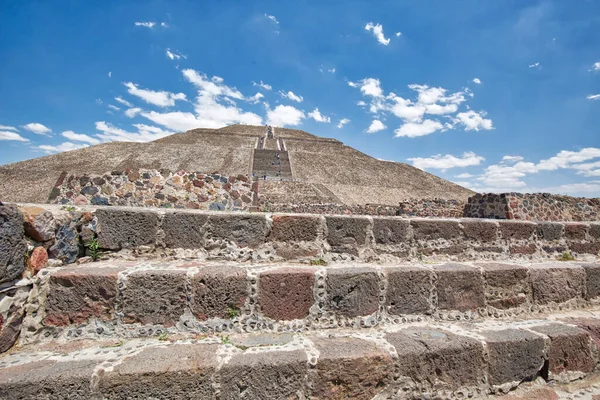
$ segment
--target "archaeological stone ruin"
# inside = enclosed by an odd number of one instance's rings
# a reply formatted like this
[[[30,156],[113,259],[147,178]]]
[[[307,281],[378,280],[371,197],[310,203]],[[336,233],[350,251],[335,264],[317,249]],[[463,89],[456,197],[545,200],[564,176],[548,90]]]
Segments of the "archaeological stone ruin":
[[[555,399],[600,399],[600,221],[598,200],[539,194],[479,194],[407,165],[377,160],[333,140],[290,129],[236,125],[220,129],[197,129],[148,143],[108,143],[0,167],[0,399]]]

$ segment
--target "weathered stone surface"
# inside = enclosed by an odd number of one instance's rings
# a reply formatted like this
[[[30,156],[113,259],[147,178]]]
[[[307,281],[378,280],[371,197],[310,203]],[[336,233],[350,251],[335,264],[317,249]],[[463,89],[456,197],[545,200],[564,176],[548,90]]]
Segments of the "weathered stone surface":
[[[407,329],[394,333],[388,333],[385,337],[388,342],[394,346],[398,354],[397,366],[399,374],[410,378],[417,383],[433,386],[435,388],[444,388],[455,389],[463,386],[480,384],[485,375],[483,346],[480,341],[440,330],[416,327]]]
[[[444,264],[434,266],[434,271],[437,277],[436,287],[438,300],[438,307],[443,310],[455,310],[464,311],[476,309],[485,305],[485,300],[483,280],[481,273],[478,269],[470,266],[458,264]]]
[[[563,302],[571,299],[582,298],[585,290],[585,272],[583,268],[577,265],[562,263],[554,263],[556,264],[533,265],[529,271],[532,284],[534,301],[540,304],[546,304],[552,302]]]
[[[565,229],[564,234],[567,239],[571,239],[582,240],[586,239],[586,232],[588,228],[586,224],[574,222],[570,222],[564,224]]]
[[[32,252],[29,258],[29,262],[33,270],[36,274],[42,269],[46,267],[48,260],[48,253],[44,247],[38,246]]]
[[[66,268],[55,272],[50,276],[47,299],[46,314],[43,324],[58,326],[68,325],[72,323],[76,324],[84,322],[91,318],[97,318],[103,320],[112,320],[117,293],[117,280],[120,269],[103,266],[94,267],[90,266]]]
[[[524,245],[517,245],[511,246],[509,247],[509,251],[511,255],[531,255],[536,253],[537,252],[537,248],[535,244],[531,243],[530,244]]]
[[[118,250],[124,248],[134,248],[143,245],[149,245],[155,243],[158,226],[158,215],[150,211],[144,211],[109,208],[110,209],[99,209],[95,212],[98,219],[98,241],[101,248],[105,249]]]
[[[591,372],[594,368],[597,362],[597,358],[595,353],[592,348],[592,340],[590,335],[587,331],[578,328],[555,323],[551,323],[545,325],[533,327],[532,330],[548,336],[551,341],[548,353],[549,367],[549,371],[555,374],[559,374],[566,371],[578,371],[586,373]]]
[[[211,266],[202,269],[191,279],[192,293],[192,299],[191,304],[192,310],[198,319],[203,320],[214,317],[225,318],[229,318],[227,309],[239,310],[244,304],[247,298],[247,283],[245,269],[231,266]]]
[[[373,229],[374,238],[376,244],[398,244],[405,243],[409,240],[410,234],[410,221],[406,219],[396,218],[378,218],[376,217],[372,219],[374,224]]]
[[[265,242],[267,231],[266,220],[264,215],[252,215],[227,214],[223,215],[211,215],[209,218],[209,237],[215,239],[223,239],[231,241],[242,247],[256,247]]]
[[[15,344],[20,334],[22,321],[25,315],[25,311],[24,308],[12,306],[9,310],[7,321],[2,321],[2,315],[0,315],[0,353],[7,351]]]
[[[494,221],[485,220],[469,219],[462,219],[461,222],[465,236],[471,239],[484,242],[488,242],[495,241],[498,237],[498,223]]]
[[[563,320],[568,324],[576,325],[578,327],[585,330],[590,334],[592,339],[595,343],[597,349],[600,349],[600,319],[590,318],[568,318]]]
[[[538,230],[538,237],[543,240],[552,241],[561,239],[564,233],[564,226],[562,223],[554,222],[537,222]]]
[[[40,207],[32,206],[24,206],[19,208],[24,216],[25,232],[28,237],[38,242],[43,242],[54,239],[55,235],[55,221],[52,212],[46,210]]]
[[[259,278],[259,293],[258,300],[262,311],[265,316],[277,320],[289,320],[305,318],[308,314],[310,308],[314,302],[313,290],[315,279],[315,269],[309,268],[280,268],[278,269],[261,272]]]
[[[594,223],[590,223],[590,228],[588,234],[589,232],[590,237],[594,238],[595,239],[600,239],[600,223],[596,222],[592,222]]]
[[[324,399],[334,398],[339,399],[371,399],[392,380],[393,369],[389,367],[394,363],[391,356],[377,347],[373,342],[349,337],[342,337],[338,338],[310,338],[320,353],[316,369],[317,375],[313,384],[314,389],[311,394],[313,398]]]
[[[544,339],[540,336],[527,331],[515,329],[507,329],[498,331],[485,331],[480,333],[485,339],[486,344],[489,357],[488,362],[488,373],[490,385],[499,385],[515,381],[520,382],[526,380],[530,380],[536,376],[543,366],[544,362]]]
[[[206,230],[206,224],[208,220],[208,215],[195,213],[174,212],[165,214],[161,225],[165,235],[165,246],[172,248],[201,248],[204,246]]]
[[[503,239],[512,240],[523,240],[530,239],[538,226],[534,223],[525,221],[506,221],[502,220],[504,221],[499,221],[500,231]]]
[[[569,247],[574,253],[585,254],[600,255],[600,241],[594,242],[571,242],[567,242]]]
[[[514,394],[510,394],[502,397],[502,400],[560,400],[560,396],[552,388],[544,387],[527,390],[524,392],[520,392],[520,395]],[[593,396],[591,400],[596,400]]]
[[[153,347],[145,349],[125,359],[111,370],[102,375],[98,387],[104,398],[113,399],[133,398],[138,399],[214,399],[215,395],[211,379],[217,367],[217,344],[175,344],[164,347]]]
[[[320,217],[314,216],[301,216],[275,215],[273,218],[273,223],[269,237],[270,240],[289,242],[308,241],[312,241],[317,240],[320,221]]]
[[[70,222],[59,227],[56,233],[56,240],[54,245],[49,250],[49,254],[51,258],[59,259],[66,264],[74,263],[79,256],[83,254],[83,247],[80,243],[79,236],[75,222]]]
[[[21,276],[24,270],[25,264],[25,256],[27,249],[26,243],[24,239],[24,230],[23,225],[24,221],[23,214],[13,205],[0,205],[0,283],[11,281]]]
[[[413,229],[414,238],[417,240],[426,241],[440,239],[452,240],[462,237],[463,232],[458,221],[452,220],[446,220],[440,219],[436,220],[424,219],[412,219],[410,223]]]
[[[522,266],[496,263],[479,263],[475,266],[482,268],[485,284],[485,292],[486,304],[495,308],[504,309],[513,308],[532,301],[532,290],[527,268]]]
[[[122,303],[123,321],[127,323],[158,324],[169,326],[173,326],[184,312],[186,305],[187,294],[186,283],[186,271],[178,270],[144,270],[132,272],[128,277],[126,286],[122,291]]]
[[[325,216],[328,233],[327,238],[328,242],[332,247],[332,251],[343,253],[358,254],[358,248],[362,246],[366,245],[367,231],[371,223],[369,219],[365,217],[361,217],[329,216]]]
[[[327,269],[327,292],[329,309],[340,315],[351,317],[370,315],[378,310],[379,292],[379,279],[376,270],[366,267],[352,266],[354,267],[334,268]]]
[[[388,313],[396,315],[409,314],[429,314],[434,310],[433,295],[435,288],[433,284],[433,274],[429,269],[418,267],[409,267],[389,268],[385,270],[388,282],[386,301],[385,305]]]
[[[297,398],[298,393],[306,393],[305,377],[308,372],[307,357],[304,351],[296,350],[292,351],[273,351],[257,353],[244,353],[233,356],[229,362],[223,366],[219,372],[219,379],[221,386],[221,399],[236,399],[243,398],[272,400]]]
[[[600,296],[600,263],[587,263],[580,266],[585,270],[586,280],[585,278],[586,285],[585,297],[587,301],[588,300]]]

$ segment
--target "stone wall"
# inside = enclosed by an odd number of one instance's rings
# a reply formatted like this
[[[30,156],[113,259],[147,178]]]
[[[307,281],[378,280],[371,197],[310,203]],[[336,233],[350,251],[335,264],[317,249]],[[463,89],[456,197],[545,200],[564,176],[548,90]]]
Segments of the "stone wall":
[[[253,205],[254,193],[250,180],[246,175],[226,176],[216,173],[209,174],[196,172],[182,171],[176,172],[140,169],[140,170],[115,171],[101,175],[69,175],[65,172],[61,175],[50,195],[48,202],[52,204],[75,205],[100,205],[199,209],[220,211],[227,210],[236,211],[247,210]]]
[[[581,198],[543,193],[533,194],[510,193],[494,194],[477,194],[469,198],[465,210],[464,216],[474,218],[508,219],[542,221],[600,221],[600,198]]]

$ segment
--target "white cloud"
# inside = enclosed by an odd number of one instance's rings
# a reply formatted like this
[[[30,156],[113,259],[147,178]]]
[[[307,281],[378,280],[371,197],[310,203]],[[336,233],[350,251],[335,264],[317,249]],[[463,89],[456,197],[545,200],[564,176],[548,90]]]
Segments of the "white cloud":
[[[61,133],[62,136],[73,141],[82,142],[88,143],[93,145],[98,144],[101,142],[97,139],[92,137],[85,134],[78,134],[74,132],[69,130],[70,131],[65,131]]]
[[[342,127],[352,121],[348,120],[350,119],[344,118],[342,119],[341,119],[337,125],[338,126],[336,127],[341,129]]]
[[[595,94],[597,95],[589,95],[588,94],[587,99],[592,100],[599,100],[600,98],[600,94]]]
[[[544,192],[563,193],[574,196],[587,194],[592,193],[596,194],[600,192],[600,180],[595,180],[593,181],[578,183],[566,184],[558,186],[545,188],[540,191]]]
[[[474,78],[473,81],[475,84],[480,84],[482,83],[480,79],[478,78]]]
[[[135,22],[134,24],[135,26],[139,26],[148,28],[152,29],[155,25],[156,27],[156,22],[149,21],[145,22],[141,21],[139,22]]]
[[[382,121],[377,120],[373,120],[366,132],[369,133],[375,133],[379,131],[383,130],[387,128],[388,127],[381,122]]]
[[[9,130],[18,131],[18,129],[14,127],[10,126],[8,126],[0,125],[0,130]]]
[[[24,124],[23,128],[32,132],[36,134],[43,135],[44,135],[51,132],[51,131],[52,130],[40,123],[29,123],[25,125]]]
[[[591,70],[589,71],[600,71],[600,61],[595,63],[594,63]]]
[[[138,85],[131,82],[128,82],[124,84],[127,87],[130,94],[140,98],[146,102],[160,107],[164,107],[173,106],[176,100],[186,100],[185,94],[181,93],[174,93],[163,91],[156,91],[138,88]]]
[[[325,116],[321,114],[318,108],[315,108],[314,110],[308,113],[308,117],[312,118],[317,122],[330,123],[330,117]]]
[[[223,96],[241,100],[245,98],[244,97],[241,92],[236,89],[223,84],[223,78],[216,76],[214,76],[209,80],[207,76],[192,69],[186,69],[182,71],[185,78],[190,82],[199,88],[200,92],[208,96],[215,97]]]
[[[225,124],[221,124],[216,121],[206,121],[198,119],[193,113],[174,111],[176,112],[160,113],[151,110],[150,112],[140,112],[142,116],[158,124],[177,131],[185,131],[202,127],[207,128],[220,128],[226,125]]]
[[[523,161],[524,158],[521,156],[509,156],[507,155],[502,158],[502,162],[513,163],[520,161]]]
[[[475,176],[469,173],[461,173],[463,174],[456,175],[455,178],[464,179],[468,179],[473,177]]]
[[[477,155],[473,152],[464,152],[461,157],[457,157],[448,154],[443,156],[440,154],[427,158],[416,157],[407,159],[412,162],[413,166],[420,169],[439,169],[444,170],[458,167],[462,168],[466,167],[479,165],[485,158]]]
[[[395,35],[397,37],[399,37],[403,34],[400,32],[396,32]]]
[[[266,17],[276,24],[279,24],[279,22],[274,15],[271,15],[265,14],[265,18]]]
[[[6,131],[0,131],[0,141],[12,141],[29,142],[29,140],[23,137],[17,133],[16,132]]]
[[[356,104],[359,106],[363,107],[367,105],[366,102],[362,101],[358,101]]]
[[[116,111],[119,111],[120,109],[120,108],[114,105],[110,104],[109,103],[108,107]]]
[[[118,102],[128,107],[134,107],[132,106],[134,105],[120,97],[115,97],[114,99]]]
[[[362,80],[357,82],[348,82],[349,86],[354,87],[360,87],[361,93],[366,96],[377,97],[375,98],[383,97],[383,92],[381,88],[379,79],[371,78],[366,78]]]
[[[167,23],[163,22],[161,22],[160,26],[166,28],[168,28],[169,27]]]
[[[112,76],[112,71],[109,71],[108,73],[108,77],[111,78]]]
[[[600,157],[600,148],[584,148],[578,151],[568,151],[564,150],[560,152],[555,156],[545,160],[541,160],[537,165],[538,170],[555,170],[561,168],[571,168],[575,163],[579,163]]]
[[[51,145],[44,145],[38,146],[38,148],[49,154],[70,151],[86,147],[89,145],[85,144],[77,144],[70,142],[65,142],[55,146]]]
[[[133,108],[128,108],[124,113],[127,117],[132,118],[133,118],[142,111],[142,109],[137,107]]]
[[[247,101],[253,104],[257,104],[260,100],[260,99],[264,98],[264,95],[262,93],[258,92],[253,96],[248,98],[247,97]]]
[[[278,105],[272,110],[267,106],[267,124],[281,127],[290,126],[296,126],[301,124],[303,119],[306,117],[303,111],[299,110],[292,106],[286,105]]]
[[[255,83],[257,82],[252,81],[253,86],[257,86],[263,89],[268,91],[272,90],[272,86],[268,84],[264,83],[261,79],[260,83]]]
[[[182,54],[175,51],[171,51],[168,47],[166,50],[166,55],[169,59],[174,60],[178,60],[182,58],[186,60],[187,56]]]
[[[365,25],[365,30],[370,31],[372,32],[375,37],[378,41],[380,43],[386,46],[390,44],[390,39],[385,37],[383,32],[383,28],[381,24],[374,24],[370,22]]]
[[[331,73],[335,73],[336,72],[336,68],[335,67],[327,70],[327,71]]]
[[[444,126],[438,121],[432,120],[425,120],[421,122],[409,122],[404,124],[399,128],[394,131],[396,137],[416,137],[423,136],[434,133],[439,130],[443,130]]]
[[[540,63],[538,62],[536,62],[536,63],[528,65],[528,68],[538,68],[540,67]]]
[[[142,124],[134,124],[133,126],[137,128],[138,132],[129,132],[122,129],[118,128],[111,124],[103,121],[97,121],[95,124],[97,130],[102,133],[96,135],[105,141],[145,142],[152,141],[172,134],[175,132],[165,131],[160,128]]]
[[[294,94],[291,90],[286,93],[282,91],[279,92],[282,98],[287,98],[290,100],[295,101],[299,103],[303,101],[303,97],[299,95]]]
[[[465,112],[458,113],[457,118],[453,121],[460,123],[464,125],[466,131],[473,130],[477,131],[482,130],[489,130],[493,129],[492,120],[483,118],[487,114],[483,111],[478,113],[472,110]]]

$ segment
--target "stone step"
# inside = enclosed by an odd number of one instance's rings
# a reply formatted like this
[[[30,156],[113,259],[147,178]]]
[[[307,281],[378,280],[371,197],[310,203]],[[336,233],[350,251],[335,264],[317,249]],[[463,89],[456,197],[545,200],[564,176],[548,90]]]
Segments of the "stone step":
[[[168,328],[174,331],[194,333],[311,330],[343,327],[360,329],[419,321],[481,321],[487,319],[521,318],[559,310],[583,310],[592,308],[600,303],[600,264],[557,263],[505,264],[490,263],[408,264],[379,265],[375,264],[341,263],[324,266],[285,263],[257,264],[175,261],[171,262],[143,261],[127,262],[115,260],[75,266],[43,269],[37,277],[29,297],[20,337],[21,344],[35,343],[48,337],[67,340],[77,336],[98,339],[109,337],[139,337],[156,335]],[[91,337],[86,333],[91,326],[93,331]]]
[[[274,332],[186,336],[165,331],[158,337],[121,340],[112,339],[55,341],[22,347],[0,357],[0,399],[121,399],[125,398],[162,399],[326,399],[373,399],[480,398],[507,393],[525,382],[534,381],[537,395],[562,393],[556,387],[581,378],[590,379],[590,387],[585,390],[588,399],[593,394],[594,370],[598,364],[597,345],[600,341],[600,312],[596,310],[548,315],[543,318],[508,322],[501,321],[392,324],[363,331],[340,329],[279,333]],[[527,385],[517,393],[526,393],[531,387]],[[559,397],[536,397],[550,399]]]

